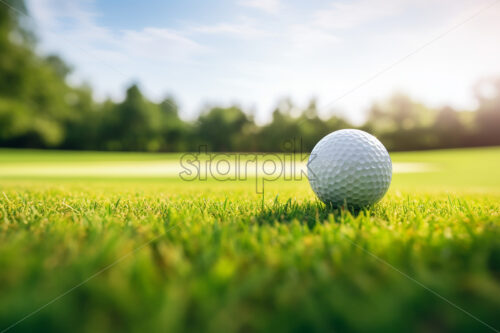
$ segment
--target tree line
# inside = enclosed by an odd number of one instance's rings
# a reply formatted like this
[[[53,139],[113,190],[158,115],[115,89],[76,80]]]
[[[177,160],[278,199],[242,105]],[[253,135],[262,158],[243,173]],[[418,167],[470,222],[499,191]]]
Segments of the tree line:
[[[291,139],[300,139],[305,150],[309,150],[326,134],[342,128],[360,128],[377,136],[389,150],[413,150],[494,145],[500,145],[500,79],[492,79],[479,85],[475,92],[478,104],[476,110],[455,110],[451,107],[431,108],[402,94],[396,94],[381,103],[375,103],[368,111],[366,122],[361,126],[353,126],[348,120],[336,115],[325,118],[319,116],[315,100],[301,110],[289,99],[280,101],[273,112],[271,121],[264,125],[257,125],[252,115],[238,106],[224,107],[208,107],[202,111],[196,120],[187,121],[180,119],[177,103],[171,96],[158,103],[151,101],[142,93],[137,85],[131,85],[127,90],[123,101],[116,102],[109,99],[103,102],[95,102],[90,86],[71,86],[66,82],[71,68],[58,56],[40,56],[34,51],[35,35],[23,25],[20,17],[4,6],[0,6],[0,147],[90,150],[137,151],[163,151],[168,152],[193,151],[205,144],[210,151],[255,151],[270,152],[283,150],[283,144]],[[23,2],[18,0],[9,3],[24,10]],[[487,87],[489,91],[486,95],[482,87]]]

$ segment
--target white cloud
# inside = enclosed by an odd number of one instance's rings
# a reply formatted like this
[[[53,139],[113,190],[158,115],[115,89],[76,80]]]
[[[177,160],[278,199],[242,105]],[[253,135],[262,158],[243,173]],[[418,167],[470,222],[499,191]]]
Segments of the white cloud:
[[[71,65],[75,66],[75,72],[70,76],[70,81],[77,84],[83,81],[90,82],[95,88],[96,97],[101,99],[108,95],[118,98],[123,97],[123,86],[131,81],[140,78],[157,82],[154,76],[160,76],[181,64],[192,64],[197,56],[206,52],[206,48],[179,31],[164,28],[146,27],[136,30],[113,30],[102,25],[97,22],[97,14],[92,11],[92,2],[87,0],[69,2],[62,0],[32,0],[27,3],[31,13],[34,18],[37,35],[42,39],[39,48],[42,53],[58,52]],[[163,93],[174,84],[167,78],[161,77],[165,85],[162,87]]]
[[[240,5],[255,8],[250,18],[233,15],[234,21],[217,21],[209,26],[212,17],[181,16],[184,26],[147,26],[117,30],[99,23],[106,21],[93,11],[92,0],[28,0],[30,12],[35,19],[43,50],[60,53],[70,64],[74,64],[80,78],[87,78],[101,96],[109,94],[119,99],[125,85],[132,78],[138,79],[147,95],[157,99],[168,91],[179,97],[184,106],[182,113],[194,115],[206,100],[221,102],[238,101],[243,105],[255,105],[259,120],[269,119],[270,111],[279,97],[290,96],[300,103],[306,103],[311,96],[317,96],[322,107],[454,25],[466,19],[482,6],[475,0],[445,0],[438,2],[427,0],[388,0],[371,2],[367,0],[337,1],[318,6],[311,3],[297,8],[274,1],[243,0]],[[500,51],[495,33],[499,28],[500,6],[496,6],[419,52],[336,103],[333,107],[342,109],[351,119],[362,120],[363,113],[373,99],[382,99],[395,90],[405,91],[425,102],[436,104],[454,102],[457,108],[470,106],[470,87],[478,77],[500,73],[497,56]],[[270,19],[266,13],[283,13]]]
[[[248,24],[219,23],[214,25],[204,25],[194,26],[189,30],[196,33],[207,34],[212,34],[229,35],[241,38],[246,38],[261,37],[267,34],[266,32],[255,27],[255,26]]]
[[[125,30],[119,37],[120,43],[127,52],[129,54],[140,57],[144,59],[153,59],[182,61],[185,59],[197,54],[204,49],[201,45],[194,41],[173,30],[147,27],[139,31],[129,30]]]
[[[336,1],[330,4],[327,8],[317,11],[314,15],[314,20],[317,25],[326,29],[347,29],[357,27],[394,14],[398,12],[404,2],[400,0],[399,4],[392,1],[387,2],[380,1],[358,0],[359,1],[347,2],[340,2]]]
[[[89,3],[77,1],[45,0],[32,0],[27,3],[29,9],[30,15],[34,17],[37,23],[42,27],[49,29],[53,29],[61,27],[61,23],[63,19],[70,19],[79,25],[89,25],[97,15],[84,5]]]
[[[147,27],[137,30],[122,30],[114,31],[97,23],[96,19],[97,15],[87,6],[93,2],[85,1],[77,1],[69,2],[62,0],[31,0],[28,4],[36,23],[37,33],[44,37],[44,43],[57,49],[70,50],[82,50],[89,54],[100,54],[115,55],[122,60],[127,56],[137,54],[148,58],[179,59],[194,55],[198,51],[202,51],[203,47],[198,43],[188,37],[184,33],[171,29]]]
[[[290,46],[288,51],[290,56],[308,56],[312,55],[316,56],[320,56],[329,50],[335,47],[340,40],[340,38],[333,34],[323,29],[314,26],[312,25],[300,24],[298,25],[294,25],[289,28],[289,34]]]
[[[248,7],[256,9],[263,11],[267,13],[277,13],[281,6],[280,0],[245,0],[238,3],[242,6]]]

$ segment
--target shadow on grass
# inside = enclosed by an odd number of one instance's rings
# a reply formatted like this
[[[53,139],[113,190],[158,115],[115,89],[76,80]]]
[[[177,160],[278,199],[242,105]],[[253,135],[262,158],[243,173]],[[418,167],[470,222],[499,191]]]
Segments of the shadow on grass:
[[[348,214],[349,214],[356,218],[365,209],[358,209],[350,207],[347,208],[323,204],[319,201],[308,201],[301,203],[295,202],[290,199],[284,203],[276,201],[272,204],[264,207],[255,217],[259,224],[274,223],[274,222],[283,223],[289,223],[295,220],[312,227],[317,223],[321,223],[324,221],[333,219],[335,222],[339,222],[342,216]]]

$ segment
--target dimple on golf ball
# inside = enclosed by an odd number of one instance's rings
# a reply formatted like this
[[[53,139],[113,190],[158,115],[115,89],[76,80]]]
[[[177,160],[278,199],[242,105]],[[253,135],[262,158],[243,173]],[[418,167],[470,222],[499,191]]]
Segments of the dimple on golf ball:
[[[371,205],[380,200],[388,190],[392,176],[392,162],[386,149],[380,141],[372,135],[364,131],[353,129],[346,129],[333,132],[322,138],[316,145],[312,151],[307,164],[309,182],[313,190],[320,200],[327,204],[359,208]]]

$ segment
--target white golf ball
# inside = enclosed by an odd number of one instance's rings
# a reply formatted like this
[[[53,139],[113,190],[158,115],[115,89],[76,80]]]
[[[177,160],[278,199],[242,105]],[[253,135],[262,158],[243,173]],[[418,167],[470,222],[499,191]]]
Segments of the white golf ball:
[[[389,188],[392,176],[392,162],[386,149],[380,141],[370,134],[360,130],[346,129],[333,132],[322,138],[316,145],[312,151],[308,161],[308,177],[311,187],[320,200],[327,204],[341,206],[345,204],[349,207],[359,208],[374,204],[382,198]]]

